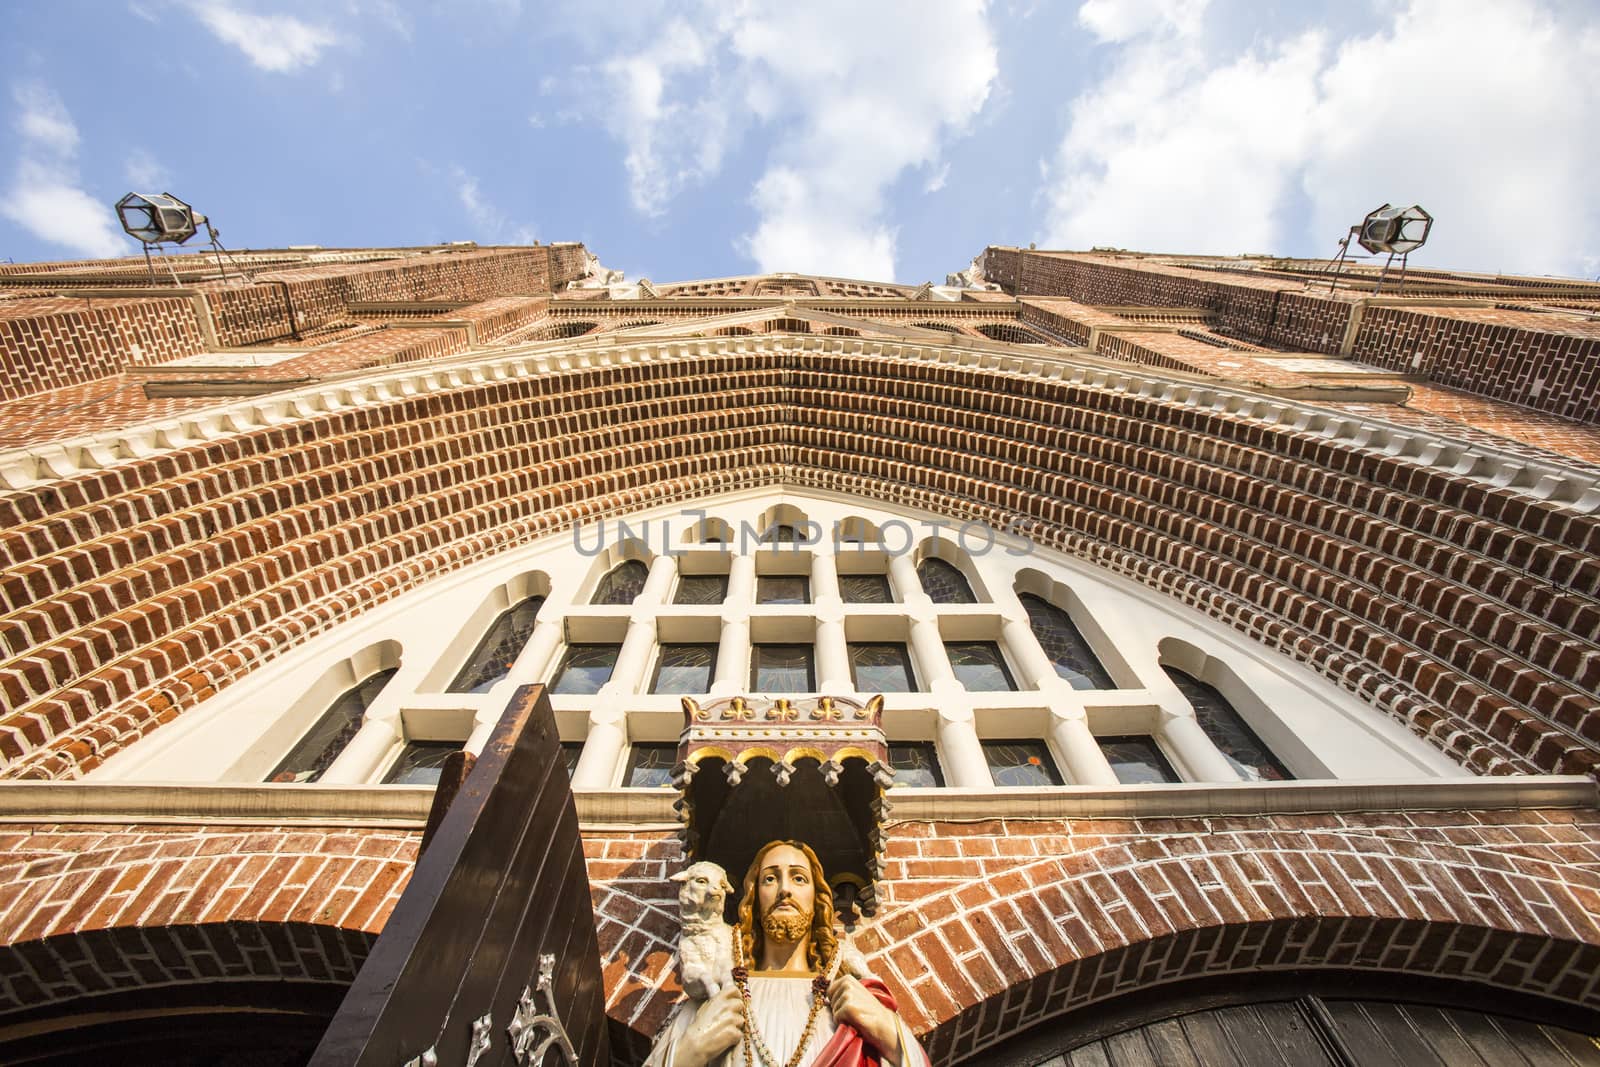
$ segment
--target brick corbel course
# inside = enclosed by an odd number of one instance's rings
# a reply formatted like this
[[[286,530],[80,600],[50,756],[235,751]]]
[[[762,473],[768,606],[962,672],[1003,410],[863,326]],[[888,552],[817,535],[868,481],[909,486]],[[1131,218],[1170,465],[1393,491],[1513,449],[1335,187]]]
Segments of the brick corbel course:
[[[14,710],[0,739],[17,775],[72,776],[310,635],[443,570],[590,516],[752,484],[812,483],[1003,524],[1022,515],[1043,521],[1034,537],[1163,590],[1295,657],[1364,696],[1481,771],[1590,768],[1594,718],[1578,687],[1593,679],[1594,593],[1600,565],[1584,548],[1563,549],[1526,528],[1585,547],[1595,539],[1595,521],[1425,470],[1357,453],[1316,436],[1146,398],[966,368],[860,357],[775,354],[698,358],[566,373],[355,409],[160,457],[0,499],[25,521],[3,538],[15,566],[3,583],[1,686]],[[1571,588],[1540,599],[1537,575],[1561,576]],[[475,428],[451,433],[450,413],[471,410]],[[706,379],[732,386],[720,395],[701,392]],[[707,432],[673,434],[689,418]],[[885,412],[863,424],[850,408]]]

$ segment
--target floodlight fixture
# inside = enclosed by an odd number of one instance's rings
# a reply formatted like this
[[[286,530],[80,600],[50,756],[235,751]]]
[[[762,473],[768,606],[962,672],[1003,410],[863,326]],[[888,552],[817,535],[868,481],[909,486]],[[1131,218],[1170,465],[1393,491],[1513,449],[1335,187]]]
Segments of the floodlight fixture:
[[[155,272],[150,249],[165,244],[183,245],[203,227],[215,253],[218,267],[224,280],[228,278],[218,231],[204,215],[198,213],[188,204],[169,192],[154,194],[130,192],[116,203],[115,208],[124,231],[141,242],[152,284],[155,279]],[[178,284],[177,273],[168,265],[174,284]]]
[[[191,206],[170,193],[152,194],[130,193],[117,202],[116,209],[123,228],[128,234],[146,245],[165,244],[182,244],[194,236],[200,226],[206,223],[205,216],[197,214]]]
[[[1431,215],[1418,205],[1398,209],[1386,203],[1367,215],[1359,227],[1357,240],[1361,247],[1374,254],[1406,255],[1425,243],[1433,220]]]

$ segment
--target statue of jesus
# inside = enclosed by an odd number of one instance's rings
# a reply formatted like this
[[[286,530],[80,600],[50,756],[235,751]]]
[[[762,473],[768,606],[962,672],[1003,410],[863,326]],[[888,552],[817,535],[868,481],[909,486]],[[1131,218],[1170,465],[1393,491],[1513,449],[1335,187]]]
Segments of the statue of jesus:
[[[736,937],[740,939],[743,966],[735,970],[735,983],[706,1000],[682,1002],[657,1037],[645,1067],[931,1067],[928,1057],[895,1010],[893,998],[878,980],[839,973],[834,961],[841,950],[834,932],[832,896],[819,860],[808,846],[793,841],[773,841],[759,850],[744,879]]]

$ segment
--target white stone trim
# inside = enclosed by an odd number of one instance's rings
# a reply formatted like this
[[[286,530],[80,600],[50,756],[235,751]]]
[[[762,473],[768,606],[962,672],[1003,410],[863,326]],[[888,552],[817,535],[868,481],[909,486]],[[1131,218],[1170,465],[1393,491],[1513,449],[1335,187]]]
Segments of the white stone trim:
[[[890,822],[1030,819],[1243,816],[1297,813],[1355,813],[1519,809],[1591,809],[1600,807],[1600,786],[1586,776],[1526,776],[1472,779],[1147,785],[1106,787],[1074,786],[1031,789],[892,789]],[[0,782],[0,824],[51,823],[367,826],[420,829],[426,822],[434,790],[428,786],[204,785],[172,783]],[[579,818],[583,829],[679,829],[672,808],[674,789],[574,789]]]

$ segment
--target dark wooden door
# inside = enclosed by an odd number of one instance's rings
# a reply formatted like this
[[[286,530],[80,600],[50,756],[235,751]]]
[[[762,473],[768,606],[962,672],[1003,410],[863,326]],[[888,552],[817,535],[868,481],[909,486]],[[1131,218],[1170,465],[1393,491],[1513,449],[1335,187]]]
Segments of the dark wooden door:
[[[422,854],[407,889],[312,1058],[312,1067],[399,1067],[410,1062],[502,1067],[554,1067],[558,1064],[599,1065],[608,1061],[602,982],[590,892],[574,805],[549,701],[541,685],[519,689]],[[547,1054],[535,1057],[513,1046],[519,1036],[525,1051],[544,1046]]]
[[[1395,1002],[1303,996],[1298,998],[1205,1008],[1146,1023],[1053,1052],[1035,1045],[1030,1054],[972,1061],[1030,1067],[1332,1067],[1591,1067],[1600,1063],[1600,1045],[1593,1037],[1553,1024],[1533,1022],[1474,1009]]]

